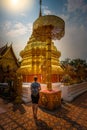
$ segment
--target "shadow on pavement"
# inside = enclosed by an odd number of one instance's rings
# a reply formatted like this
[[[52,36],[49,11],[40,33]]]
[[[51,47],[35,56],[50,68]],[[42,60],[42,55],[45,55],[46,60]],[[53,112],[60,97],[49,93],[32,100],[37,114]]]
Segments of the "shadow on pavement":
[[[26,111],[23,105],[21,104],[14,104],[13,106],[13,110],[14,112],[18,110],[19,110],[21,114],[24,114]]]
[[[66,121],[70,124],[70,128],[69,129],[71,129],[71,127],[72,127],[78,130],[87,130],[86,126],[85,128],[82,124],[80,124],[73,120],[69,117],[67,116],[69,111],[67,108],[68,107],[64,107],[63,105],[63,107],[56,109],[58,110],[50,111],[43,108],[40,108],[41,110],[52,115],[52,116],[56,116],[54,117],[62,119]]]
[[[39,107],[42,111],[48,113],[52,115],[56,115],[56,113],[59,113],[59,116],[62,109],[63,111],[63,113],[67,114],[68,113],[68,109],[64,108],[64,106],[60,105],[62,106],[54,110],[49,110],[42,107]]]
[[[87,91],[81,94],[77,97],[76,97],[72,103],[73,105],[83,108],[87,110],[87,97],[86,99],[87,95]],[[80,99],[80,97],[81,97],[81,98]]]
[[[35,121],[36,125],[38,129],[39,130],[53,130],[53,128],[49,127],[46,122],[40,119],[36,120]]]

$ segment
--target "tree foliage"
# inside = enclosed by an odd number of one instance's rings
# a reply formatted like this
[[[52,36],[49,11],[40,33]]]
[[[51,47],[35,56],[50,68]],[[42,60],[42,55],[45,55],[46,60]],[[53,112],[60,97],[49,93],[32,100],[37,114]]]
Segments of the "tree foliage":
[[[61,65],[64,70],[64,73],[69,75],[73,80],[74,81],[79,82],[86,81],[87,79],[87,65],[86,61],[78,58],[79,59],[72,59],[72,60],[68,58],[63,61],[61,61]]]

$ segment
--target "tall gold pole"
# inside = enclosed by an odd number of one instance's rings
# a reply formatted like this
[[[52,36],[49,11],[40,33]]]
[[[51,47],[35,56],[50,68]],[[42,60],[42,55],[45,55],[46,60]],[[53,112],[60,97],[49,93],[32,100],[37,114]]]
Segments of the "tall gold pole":
[[[51,68],[52,70],[51,65],[51,38],[49,36],[46,41],[47,45],[46,60],[47,58],[46,62],[46,66],[47,70],[46,71],[46,78],[47,88],[50,92],[52,90],[52,86],[51,77]]]
[[[41,9],[42,1],[43,0],[40,0],[40,8],[39,17],[43,16],[42,15]]]

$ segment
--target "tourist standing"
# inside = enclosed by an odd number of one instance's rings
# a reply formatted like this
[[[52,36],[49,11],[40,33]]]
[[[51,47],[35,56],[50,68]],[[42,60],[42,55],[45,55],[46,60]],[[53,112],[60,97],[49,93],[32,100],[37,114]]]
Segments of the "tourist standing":
[[[32,105],[33,115],[35,119],[37,119],[37,115],[38,107],[39,98],[40,98],[39,92],[41,89],[40,83],[37,82],[38,79],[35,75],[34,80],[35,81],[31,83],[31,93]]]

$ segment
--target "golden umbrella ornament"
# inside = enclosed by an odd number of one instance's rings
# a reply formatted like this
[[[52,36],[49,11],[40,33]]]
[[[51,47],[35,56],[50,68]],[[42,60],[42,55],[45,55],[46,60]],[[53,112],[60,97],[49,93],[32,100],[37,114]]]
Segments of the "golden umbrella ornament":
[[[46,60],[46,69],[47,69],[46,73],[46,77],[47,81],[46,80],[47,86],[47,88],[50,92],[52,89],[51,74],[51,68],[52,70],[51,65],[51,44],[52,42],[50,41],[55,40],[59,40],[64,36],[65,30],[65,24],[64,20],[57,16],[53,15],[44,15],[46,16],[41,16],[37,19],[36,20],[33,24],[33,36],[39,41],[45,41],[47,43],[47,47]]]

